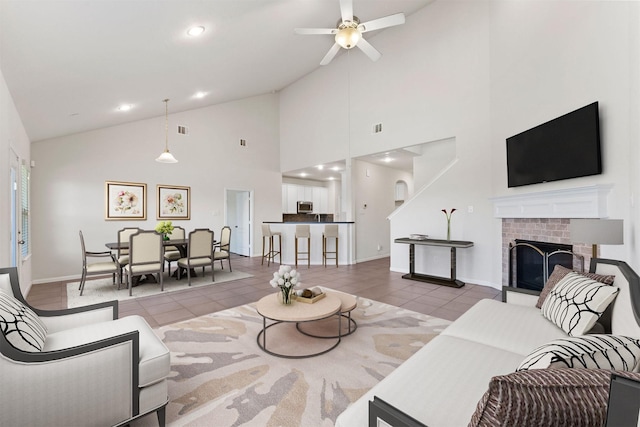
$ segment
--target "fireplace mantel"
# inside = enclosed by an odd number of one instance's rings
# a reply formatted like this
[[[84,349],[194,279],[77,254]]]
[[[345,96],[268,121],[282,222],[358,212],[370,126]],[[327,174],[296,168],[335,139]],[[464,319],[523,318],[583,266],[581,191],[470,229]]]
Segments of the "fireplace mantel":
[[[582,187],[520,194],[508,196],[490,198],[494,205],[494,217],[499,218],[608,218],[607,203],[607,196],[614,185],[593,185]]]

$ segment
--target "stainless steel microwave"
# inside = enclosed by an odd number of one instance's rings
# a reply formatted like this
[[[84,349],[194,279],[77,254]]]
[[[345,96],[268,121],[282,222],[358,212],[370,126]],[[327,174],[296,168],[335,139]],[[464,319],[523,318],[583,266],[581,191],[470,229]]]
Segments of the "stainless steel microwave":
[[[297,213],[313,213],[313,202],[309,201],[298,201],[297,204]]]

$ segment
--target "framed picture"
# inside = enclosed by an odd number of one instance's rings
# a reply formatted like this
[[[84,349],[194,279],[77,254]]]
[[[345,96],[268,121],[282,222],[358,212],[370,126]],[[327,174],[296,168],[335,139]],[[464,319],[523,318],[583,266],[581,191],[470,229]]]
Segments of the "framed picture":
[[[163,220],[167,219],[174,220],[190,220],[190,187],[180,186],[157,185],[157,220]]]
[[[105,207],[106,211],[105,220],[146,220],[147,185],[143,183],[120,182],[112,181],[106,181],[105,186]]]

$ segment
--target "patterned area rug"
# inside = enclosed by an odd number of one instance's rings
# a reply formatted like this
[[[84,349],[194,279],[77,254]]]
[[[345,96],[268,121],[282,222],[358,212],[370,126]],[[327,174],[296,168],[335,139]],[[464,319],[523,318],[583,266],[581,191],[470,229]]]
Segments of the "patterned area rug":
[[[262,318],[250,304],[159,328],[156,332],[171,350],[172,364],[169,386],[170,403],[167,408],[167,425],[172,426],[333,426],[336,418],[342,411],[444,329],[451,322],[367,299],[358,298],[358,307],[351,313],[358,326],[354,333],[343,338],[336,348],[320,356],[304,359],[287,359],[268,355],[258,347],[256,338],[262,327]],[[298,332],[293,324],[280,324],[268,330],[268,345],[292,344],[306,352],[331,346],[336,340],[310,338]],[[337,333],[336,319],[305,324],[305,331],[323,335],[322,328]],[[135,426],[158,425],[153,413],[131,425]],[[307,330],[313,326],[318,330]]]
[[[161,292],[159,283],[143,283],[133,288],[133,295],[131,298],[124,284],[119,291],[113,283],[112,278],[104,279],[87,280],[84,291],[82,296],[79,295],[79,282],[67,283],[67,297],[68,307],[76,307],[105,301],[118,300],[124,300],[158,294]],[[252,277],[252,275],[247,273],[237,271],[229,272],[228,269],[223,270],[215,269],[215,282],[211,282],[211,274],[210,269],[206,269],[203,277],[201,269],[197,270],[198,277],[192,279],[192,287],[212,285],[230,281]],[[185,275],[181,281],[165,275],[163,279],[164,283],[164,293],[175,291],[184,290],[188,288],[188,283]]]

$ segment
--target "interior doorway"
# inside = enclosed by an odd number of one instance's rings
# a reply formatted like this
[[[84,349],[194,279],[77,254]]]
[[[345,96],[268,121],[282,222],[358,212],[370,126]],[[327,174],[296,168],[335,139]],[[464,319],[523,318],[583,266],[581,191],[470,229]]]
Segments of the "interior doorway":
[[[231,252],[244,256],[251,256],[252,252],[252,225],[253,209],[252,204],[253,194],[253,190],[235,190],[227,189],[226,192],[225,202],[226,206],[225,211],[226,224],[231,228]]]

